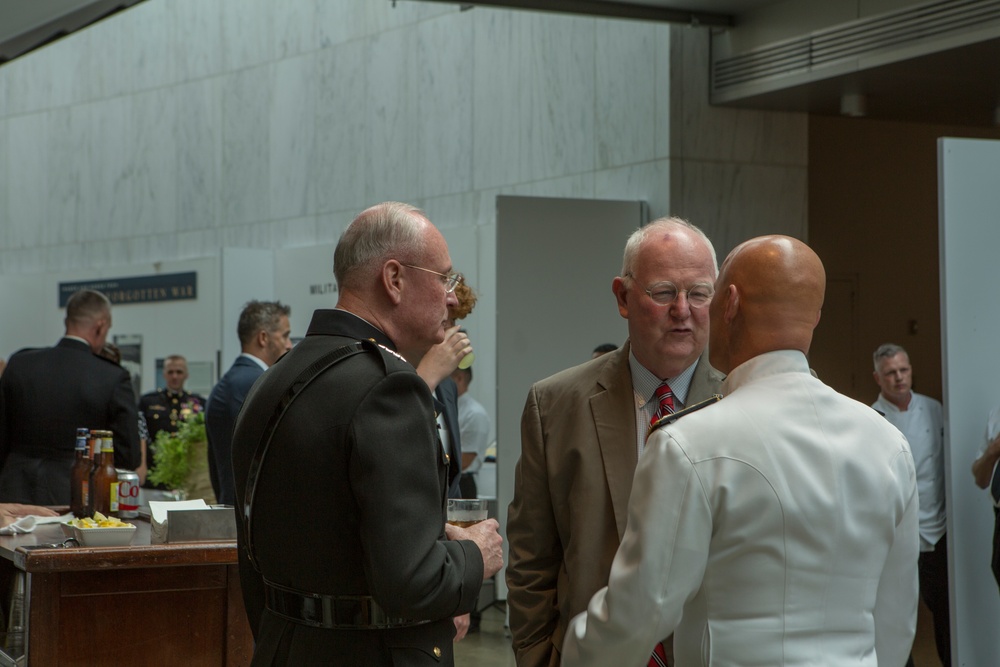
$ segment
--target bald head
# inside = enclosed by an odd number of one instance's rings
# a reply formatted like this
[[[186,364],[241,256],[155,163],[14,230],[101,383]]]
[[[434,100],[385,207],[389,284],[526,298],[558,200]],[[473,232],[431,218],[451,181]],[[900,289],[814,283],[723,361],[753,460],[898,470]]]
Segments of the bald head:
[[[725,373],[751,358],[770,351],[793,349],[808,353],[813,331],[818,323],[825,293],[825,271],[819,257],[802,241],[786,236],[775,235],[754,238],[741,244],[731,252],[721,267],[711,308],[711,328],[710,351],[712,366]]]

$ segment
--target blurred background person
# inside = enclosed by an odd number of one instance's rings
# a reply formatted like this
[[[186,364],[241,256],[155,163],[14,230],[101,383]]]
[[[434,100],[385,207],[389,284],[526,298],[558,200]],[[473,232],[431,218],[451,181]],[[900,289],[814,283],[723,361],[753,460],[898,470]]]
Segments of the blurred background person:
[[[236,420],[247,394],[257,379],[282,356],[292,348],[289,319],[290,307],[279,302],[265,302],[253,300],[246,304],[240,315],[237,331],[241,345],[241,353],[230,368],[215,386],[210,394],[206,408],[206,433],[208,441],[209,467],[213,490],[218,504],[235,505],[236,500],[231,459],[232,438]]]
[[[163,368],[164,381],[166,386],[145,394],[140,398],[138,409],[147,430],[146,440],[145,461],[149,468],[155,464],[155,441],[158,432],[176,433],[180,423],[188,412],[200,412],[204,410],[206,401],[202,396],[186,391],[184,385],[189,376],[186,358],[181,355],[174,354],[165,358]],[[143,487],[166,489],[164,485],[156,485],[144,481]]]
[[[872,407],[879,412],[905,436],[910,445],[916,469],[919,498],[920,551],[919,570],[920,596],[932,615],[937,653],[944,667],[951,666],[949,584],[947,550],[943,429],[943,407],[936,399],[912,391],[912,366],[905,348],[886,342],[873,352],[874,380],[881,390]]]
[[[593,359],[614,351],[619,347],[612,343],[604,343],[596,346],[592,352],[591,358]]]

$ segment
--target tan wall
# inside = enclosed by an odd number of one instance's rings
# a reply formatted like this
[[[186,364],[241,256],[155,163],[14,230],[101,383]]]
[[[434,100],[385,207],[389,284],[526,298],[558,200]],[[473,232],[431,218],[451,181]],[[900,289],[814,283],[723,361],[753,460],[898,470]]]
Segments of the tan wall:
[[[942,136],[988,138],[1000,138],[999,129],[939,126],[814,116],[809,121],[809,240],[824,262],[829,278],[827,301],[809,358],[820,377],[842,392],[870,404],[878,394],[872,376],[871,352],[882,342],[894,342],[908,349],[913,366],[915,390],[941,399],[940,300],[938,262],[937,138]]]

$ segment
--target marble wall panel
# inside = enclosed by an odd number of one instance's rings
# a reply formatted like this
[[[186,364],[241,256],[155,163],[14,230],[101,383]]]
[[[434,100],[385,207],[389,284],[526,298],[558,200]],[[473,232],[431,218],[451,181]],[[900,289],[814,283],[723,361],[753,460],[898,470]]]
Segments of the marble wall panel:
[[[275,248],[311,246],[317,244],[317,219],[314,215],[298,218],[278,221],[270,223],[273,228],[272,237]]]
[[[222,229],[206,229],[180,232],[176,235],[177,245],[176,256],[171,259],[183,259],[198,258],[213,255],[222,247],[227,247],[221,241]]]
[[[190,81],[220,73],[223,65],[222,12],[223,5],[219,2],[206,2],[202,0],[171,0],[169,15],[175,26],[173,32],[176,42],[170,46],[169,53],[176,63],[178,81]]]
[[[128,252],[133,261],[137,263],[154,263],[171,260],[178,256],[178,232],[160,233],[128,238]],[[205,247],[204,254],[214,254],[216,249],[212,247]]]
[[[315,141],[316,149],[313,179],[316,190],[316,207],[319,212],[338,211],[348,209],[362,210],[367,204],[366,184],[369,118],[367,93],[368,47],[365,40],[357,40],[337,46],[323,49],[316,54],[318,67]]]
[[[658,32],[656,24],[631,21],[596,21],[595,84],[595,118],[596,168],[602,169],[651,160],[655,156],[657,101],[656,79],[658,66],[656,38]]]
[[[176,97],[177,119],[174,141],[177,155],[177,229],[184,230],[211,228],[219,225],[222,177],[222,90],[223,78],[203,79],[175,87],[170,91]]]
[[[387,1],[371,1],[365,2],[366,15],[365,19],[367,35],[390,31],[404,27],[409,27],[416,23],[446,14],[460,11],[456,6],[445,3],[429,2],[421,0],[392,0]]]
[[[221,12],[222,66],[224,71],[231,72],[245,68],[257,66],[274,60],[274,44],[273,13],[282,10],[284,3],[276,3],[271,0],[219,0]]]
[[[521,99],[524,74],[520,54],[526,17],[522,12],[478,8],[472,12],[474,41],[472,50],[473,70],[472,80],[473,98],[473,186],[477,189],[490,188],[520,182],[521,146]]]
[[[222,83],[222,144],[221,209],[223,225],[231,225],[259,221],[267,218],[270,210],[270,139],[270,101],[272,97],[273,76],[271,64],[243,70],[226,76]]]
[[[8,99],[10,95],[10,77],[7,73],[9,70],[10,63],[6,66],[8,67],[0,68],[0,118],[4,118],[9,114],[8,107]]]
[[[667,25],[657,25],[655,29],[655,75],[651,84],[654,88],[656,109],[655,120],[655,158],[665,158],[671,156],[671,113],[672,103],[671,99],[673,92],[671,86],[671,27]]]
[[[472,189],[473,140],[472,129],[472,86],[473,66],[468,54],[472,51],[473,28],[472,17],[467,13],[450,13],[432,21],[420,22],[415,28],[416,54],[416,87],[413,93],[417,115],[416,158],[417,192],[426,197],[465,191]]]
[[[177,230],[178,145],[176,139],[178,134],[177,95],[174,88],[159,88],[133,96],[132,119],[133,145],[135,150],[133,179],[134,233],[139,234],[169,233]]]
[[[354,40],[361,39],[368,35],[366,16],[368,2],[330,2],[326,0],[317,0],[316,11],[314,18],[316,36],[315,40],[318,48],[325,48],[342,44]]]
[[[0,69],[0,75],[4,82],[4,101],[0,103],[6,105],[6,114],[21,114],[31,112],[45,107],[48,102],[51,90],[50,83],[51,79],[48,75],[48,61],[39,50],[28,57],[21,57],[5,64]]]
[[[581,198],[586,199],[594,197],[595,177],[595,172],[586,172],[554,178],[532,181],[502,188],[500,194],[509,194],[527,196],[569,198]]]
[[[366,128],[367,153],[366,170],[366,201],[376,202],[389,199],[405,201],[418,196],[416,142],[418,127],[416,69],[413,55],[415,47],[415,31],[397,30],[377,35],[366,41],[369,81],[379,82],[366,88],[366,100],[368,122]]]
[[[87,144],[86,134],[91,128],[90,105],[83,104],[53,109],[48,113],[47,129],[48,191],[46,226],[52,233],[46,238],[49,243],[72,243],[80,239],[87,222],[83,215],[81,193],[84,189],[92,187],[92,178],[85,160]]]
[[[283,0],[275,9],[272,16],[274,37],[274,58],[279,59],[295,56],[312,51],[317,48],[316,16],[318,11],[318,4],[332,4],[339,5],[344,3],[328,3],[323,0]]]
[[[146,90],[176,83],[178,79],[177,60],[174,56],[176,46],[180,43],[179,36],[175,34],[177,27],[174,4],[171,0],[161,0],[156,2],[143,2],[109,19],[118,30],[134,33],[133,50],[130,56],[134,70],[135,82],[135,89],[139,91]]]
[[[595,164],[594,130],[595,124],[594,99],[595,19],[526,12],[521,53],[521,70],[526,72],[520,103],[521,174],[524,180],[533,181],[574,173],[592,170]]]
[[[72,35],[70,39],[78,38],[83,34],[91,69],[90,84],[85,98],[90,100],[103,99],[127,94],[136,91],[137,71],[134,60],[136,40],[144,40],[144,35],[139,35],[129,28],[128,12],[123,12],[103,21],[98,22]]]
[[[315,52],[306,55],[278,61],[273,64],[273,94],[270,101],[270,149],[268,160],[270,171],[270,218],[278,219],[304,216],[315,211],[314,180],[316,175],[314,170],[316,138],[316,96],[317,60]]]
[[[129,243],[127,239],[119,238],[109,238],[100,240],[83,242],[80,246],[80,250],[83,260],[84,266],[89,268],[96,267],[122,267],[130,263],[129,252]]]
[[[8,175],[9,171],[8,164],[10,148],[8,138],[8,120],[0,113],[0,248],[5,247],[9,231],[8,194]],[[4,94],[1,86],[0,88],[0,95]]]
[[[705,231],[713,241],[721,261],[734,246],[747,239],[764,234],[784,234],[807,240],[807,170],[800,167],[688,161],[679,167],[683,196],[682,213]]]
[[[683,211],[672,210],[670,199],[670,165],[668,160],[657,160],[596,172],[595,177],[594,197],[601,199],[616,199],[645,201],[648,206],[648,220],[671,215],[686,217]],[[690,221],[697,225],[697,220]]]
[[[462,229],[474,228],[480,205],[479,201],[480,197],[478,192],[466,192],[460,194],[443,196],[417,200],[413,203],[424,211],[432,222],[441,230]],[[457,266],[474,262],[475,258],[468,258],[465,262],[461,262],[453,256],[453,263]]]
[[[7,176],[8,190],[7,219],[2,227],[6,227],[4,247],[24,249],[37,247],[41,244],[48,213],[49,181],[49,151],[48,116],[47,112],[10,117],[7,122],[8,133]]]
[[[362,210],[361,208],[318,214],[316,222],[316,244],[331,243],[336,244],[339,240],[343,232],[354,218]]]
[[[90,114],[89,129],[84,129],[84,168],[90,176],[90,187],[81,182],[81,193],[84,203],[81,213],[82,227],[94,232],[94,238],[121,239],[133,234],[134,212],[135,146],[132,126],[135,97],[121,96],[83,105]]]

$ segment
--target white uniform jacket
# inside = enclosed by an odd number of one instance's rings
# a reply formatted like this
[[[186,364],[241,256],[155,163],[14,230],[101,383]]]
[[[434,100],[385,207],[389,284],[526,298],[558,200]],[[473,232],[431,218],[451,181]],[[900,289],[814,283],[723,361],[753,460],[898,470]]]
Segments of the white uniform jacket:
[[[594,595],[586,611],[573,619],[563,645],[563,667],[640,667],[657,641],[672,634],[678,667],[706,665],[752,667],[847,665],[896,667],[906,662],[914,634],[917,608],[918,502],[913,461],[905,438],[873,409],[841,395],[810,375],[805,355],[796,351],[778,351],[759,356],[735,368],[723,385],[724,399],[652,434],[636,470],[625,535],[614,560],[608,586]]]

